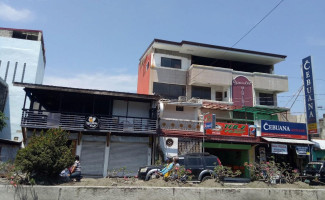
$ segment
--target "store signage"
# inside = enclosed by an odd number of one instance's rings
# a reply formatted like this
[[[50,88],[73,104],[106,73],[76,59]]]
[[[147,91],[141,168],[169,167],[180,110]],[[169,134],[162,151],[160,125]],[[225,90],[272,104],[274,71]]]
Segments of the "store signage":
[[[206,132],[208,133],[207,134],[215,135],[234,136],[255,137],[254,136],[256,135],[252,134],[249,134],[249,126],[245,124],[224,123],[223,123],[217,121],[216,126],[214,129],[212,129],[211,133]],[[257,131],[252,131],[252,133],[255,133]]]
[[[207,129],[212,129],[212,114],[207,114],[205,115],[204,116],[204,127],[205,131]]]
[[[309,148],[306,146],[296,146],[296,151],[297,155],[310,155]]]
[[[308,134],[317,134],[317,115],[315,101],[314,93],[313,76],[312,69],[311,56],[308,56],[302,60],[302,69],[304,86],[305,102],[306,110],[306,114],[308,130]]]
[[[86,117],[86,119],[85,124],[86,128],[90,129],[94,129],[98,128],[99,124],[99,119],[97,117],[93,116],[90,116]]]
[[[247,106],[252,107],[253,105],[253,97],[252,82],[247,79],[246,77],[242,76],[237,76],[232,82],[232,99],[234,104],[233,105],[241,107]]]
[[[285,144],[274,144],[272,143],[271,145],[272,153],[277,154],[284,154],[284,155],[288,154],[287,147],[287,145]]]
[[[299,123],[283,122],[277,121],[261,120],[261,136],[268,137],[290,138],[295,139],[307,139],[307,134],[306,125],[303,123]]]

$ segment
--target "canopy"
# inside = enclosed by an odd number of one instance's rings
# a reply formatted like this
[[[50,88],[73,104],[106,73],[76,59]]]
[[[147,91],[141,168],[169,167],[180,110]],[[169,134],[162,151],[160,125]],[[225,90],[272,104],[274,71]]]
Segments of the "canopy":
[[[234,111],[240,112],[244,112],[258,114],[272,114],[286,112],[290,110],[287,108],[276,107],[268,106],[256,106],[254,107],[243,107],[238,109],[234,109]]]
[[[263,137],[261,138],[269,142],[285,143],[296,144],[303,144],[310,145],[314,144],[313,142],[306,140],[291,139],[277,138]]]
[[[314,145],[315,147],[321,149],[321,150],[325,150],[325,140],[321,140],[313,139],[312,140],[315,144]]]

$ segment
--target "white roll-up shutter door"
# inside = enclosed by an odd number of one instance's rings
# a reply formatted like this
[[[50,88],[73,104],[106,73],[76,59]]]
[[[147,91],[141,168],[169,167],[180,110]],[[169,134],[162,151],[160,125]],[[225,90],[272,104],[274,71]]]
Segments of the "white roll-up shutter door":
[[[105,146],[105,142],[91,141],[83,141],[82,143],[82,147],[80,159],[82,174],[82,175],[88,177],[102,177],[103,175],[104,166]]]
[[[145,142],[136,139],[132,142],[131,138],[129,136],[127,141],[111,141],[110,146],[110,151],[109,156],[108,167],[109,175],[112,175],[113,170],[120,169],[124,167],[126,168],[126,176],[133,176],[137,175],[137,170],[138,172],[139,167],[143,166],[148,165],[149,148],[148,145],[148,139],[147,137]],[[123,174],[119,172],[118,176],[123,176]]]

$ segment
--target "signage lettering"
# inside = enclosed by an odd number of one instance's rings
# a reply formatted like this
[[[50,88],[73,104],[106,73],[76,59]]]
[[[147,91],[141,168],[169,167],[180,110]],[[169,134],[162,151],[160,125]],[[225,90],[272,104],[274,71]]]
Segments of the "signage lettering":
[[[214,129],[209,133],[206,134],[218,135],[233,136],[238,136],[243,137],[241,136],[248,137],[255,137],[256,129],[256,127],[250,127],[250,130],[247,124],[241,124],[225,123],[217,122],[216,124],[216,128]]]
[[[302,61],[302,67],[305,92],[306,113],[307,122],[308,126],[308,133],[311,134],[316,134],[317,132],[317,119],[315,102],[314,93],[313,81],[312,70],[311,58],[310,56],[305,58]]]
[[[284,122],[277,121],[261,120],[261,136],[270,137],[290,138],[301,139],[307,139],[307,133],[306,124],[302,123],[298,123]]]
[[[241,107],[246,106],[253,106],[253,97],[252,82],[245,77],[243,76],[237,76],[232,82],[232,98],[235,106]]]

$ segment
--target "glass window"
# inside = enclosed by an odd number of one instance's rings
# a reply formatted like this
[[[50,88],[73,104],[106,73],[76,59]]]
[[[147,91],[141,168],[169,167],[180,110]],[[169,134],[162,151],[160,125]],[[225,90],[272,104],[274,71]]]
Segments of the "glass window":
[[[218,165],[218,162],[216,158],[214,157],[205,157],[205,160],[206,166],[214,166]]]
[[[160,95],[164,98],[171,99],[178,99],[179,96],[185,96],[185,86],[183,85],[178,85],[170,84],[160,83],[154,82],[153,87],[153,93]]]
[[[259,99],[260,105],[274,105],[274,98],[273,94],[261,93],[259,93]]]
[[[194,166],[201,165],[202,165],[202,159],[199,157],[188,157],[188,165]]]
[[[192,97],[203,99],[206,99],[211,100],[211,89],[210,87],[206,87],[192,86]]]
[[[308,164],[307,163],[306,170],[311,171],[319,171],[322,165],[323,164]]]
[[[184,162],[184,157],[180,158],[179,159],[179,165],[184,166],[185,165]]]
[[[215,100],[218,101],[222,101],[223,100],[222,96],[222,92],[216,92]]]
[[[175,59],[163,57],[161,57],[161,66],[164,67],[168,67],[172,68],[181,69],[181,60],[179,59]]]

